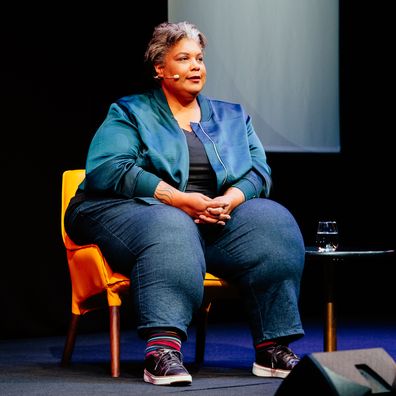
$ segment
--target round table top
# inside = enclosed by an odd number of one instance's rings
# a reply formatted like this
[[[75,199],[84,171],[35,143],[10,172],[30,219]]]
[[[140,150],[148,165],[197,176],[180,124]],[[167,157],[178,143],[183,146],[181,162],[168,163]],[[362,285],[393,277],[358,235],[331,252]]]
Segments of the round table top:
[[[318,251],[317,247],[309,246],[311,247],[306,247],[305,251],[307,255],[316,256],[321,256],[342,257],[346,257],[371,256],[386,255],[395,253],[395,250],[391,249],[385,250],[375,250],[355,249],[341,248],[334,251]]]

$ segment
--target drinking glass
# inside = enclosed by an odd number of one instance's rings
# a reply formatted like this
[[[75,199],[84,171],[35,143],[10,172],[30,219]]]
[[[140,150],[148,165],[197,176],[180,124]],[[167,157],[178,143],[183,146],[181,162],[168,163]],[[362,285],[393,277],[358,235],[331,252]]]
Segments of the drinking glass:
[[[323,252],[329,252],[334,251],[338,248],[339,238],[338,233],[338,229],[336,221],[319,221],[317,230],[316,239],[316,244],[318,251]]]

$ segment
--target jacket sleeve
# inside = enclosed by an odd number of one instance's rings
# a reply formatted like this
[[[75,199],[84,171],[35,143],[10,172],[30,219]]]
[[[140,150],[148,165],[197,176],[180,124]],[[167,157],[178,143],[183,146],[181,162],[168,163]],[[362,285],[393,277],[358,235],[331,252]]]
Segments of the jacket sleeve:
[[[140,196],[153,197],[156,188],[161,179],[155,175],[143,169],[139,166],[139,159],[144,149],[140,139],[136,120],[131,114],[127,114],[118,104],[114,103],[110,106],[109,111],[104,121],[97,131],[91,142],[88,152],[86,164],[86,177],[84,187],[84,191],[99,193],[112,196],[116,196],[130,198]]]
[[[246,124],[248,137],[249,146],[252,162],[252,169],[247,173],[243,177],[233,184],[233,186],[239,188],[244,194],[246,200],[262,196],[267,197],[269,196],[272,183],[271,173],[271,169],[267,163],[265,150],[254,129],[250,116],[247,116]]]

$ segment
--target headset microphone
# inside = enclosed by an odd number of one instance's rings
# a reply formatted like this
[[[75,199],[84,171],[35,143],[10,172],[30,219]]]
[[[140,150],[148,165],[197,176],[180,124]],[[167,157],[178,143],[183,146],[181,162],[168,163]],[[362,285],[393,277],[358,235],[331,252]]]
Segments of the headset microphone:
[[[155,79],[172,79],[176,80],[180,78],[181,77],[177,74],[174,75],[169,77],[163,77],[157,76],[159,75],[154,76]]]

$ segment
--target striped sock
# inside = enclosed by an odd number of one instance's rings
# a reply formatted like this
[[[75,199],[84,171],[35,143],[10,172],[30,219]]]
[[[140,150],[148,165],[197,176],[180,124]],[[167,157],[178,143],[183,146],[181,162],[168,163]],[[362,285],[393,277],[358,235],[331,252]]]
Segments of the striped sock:
[[[160,331],[151,333],[149,337],[146,342],[145,357],[146,358],[153,353],[158,349],[163,348],[168,349],[172,349],[180,352],[181,346],[181,339],[177,332],[166,330]]]
[[[275,341],[265,341],[259,344],[255,345],[255,351],[256,353],[266,349],[277,344]]]

